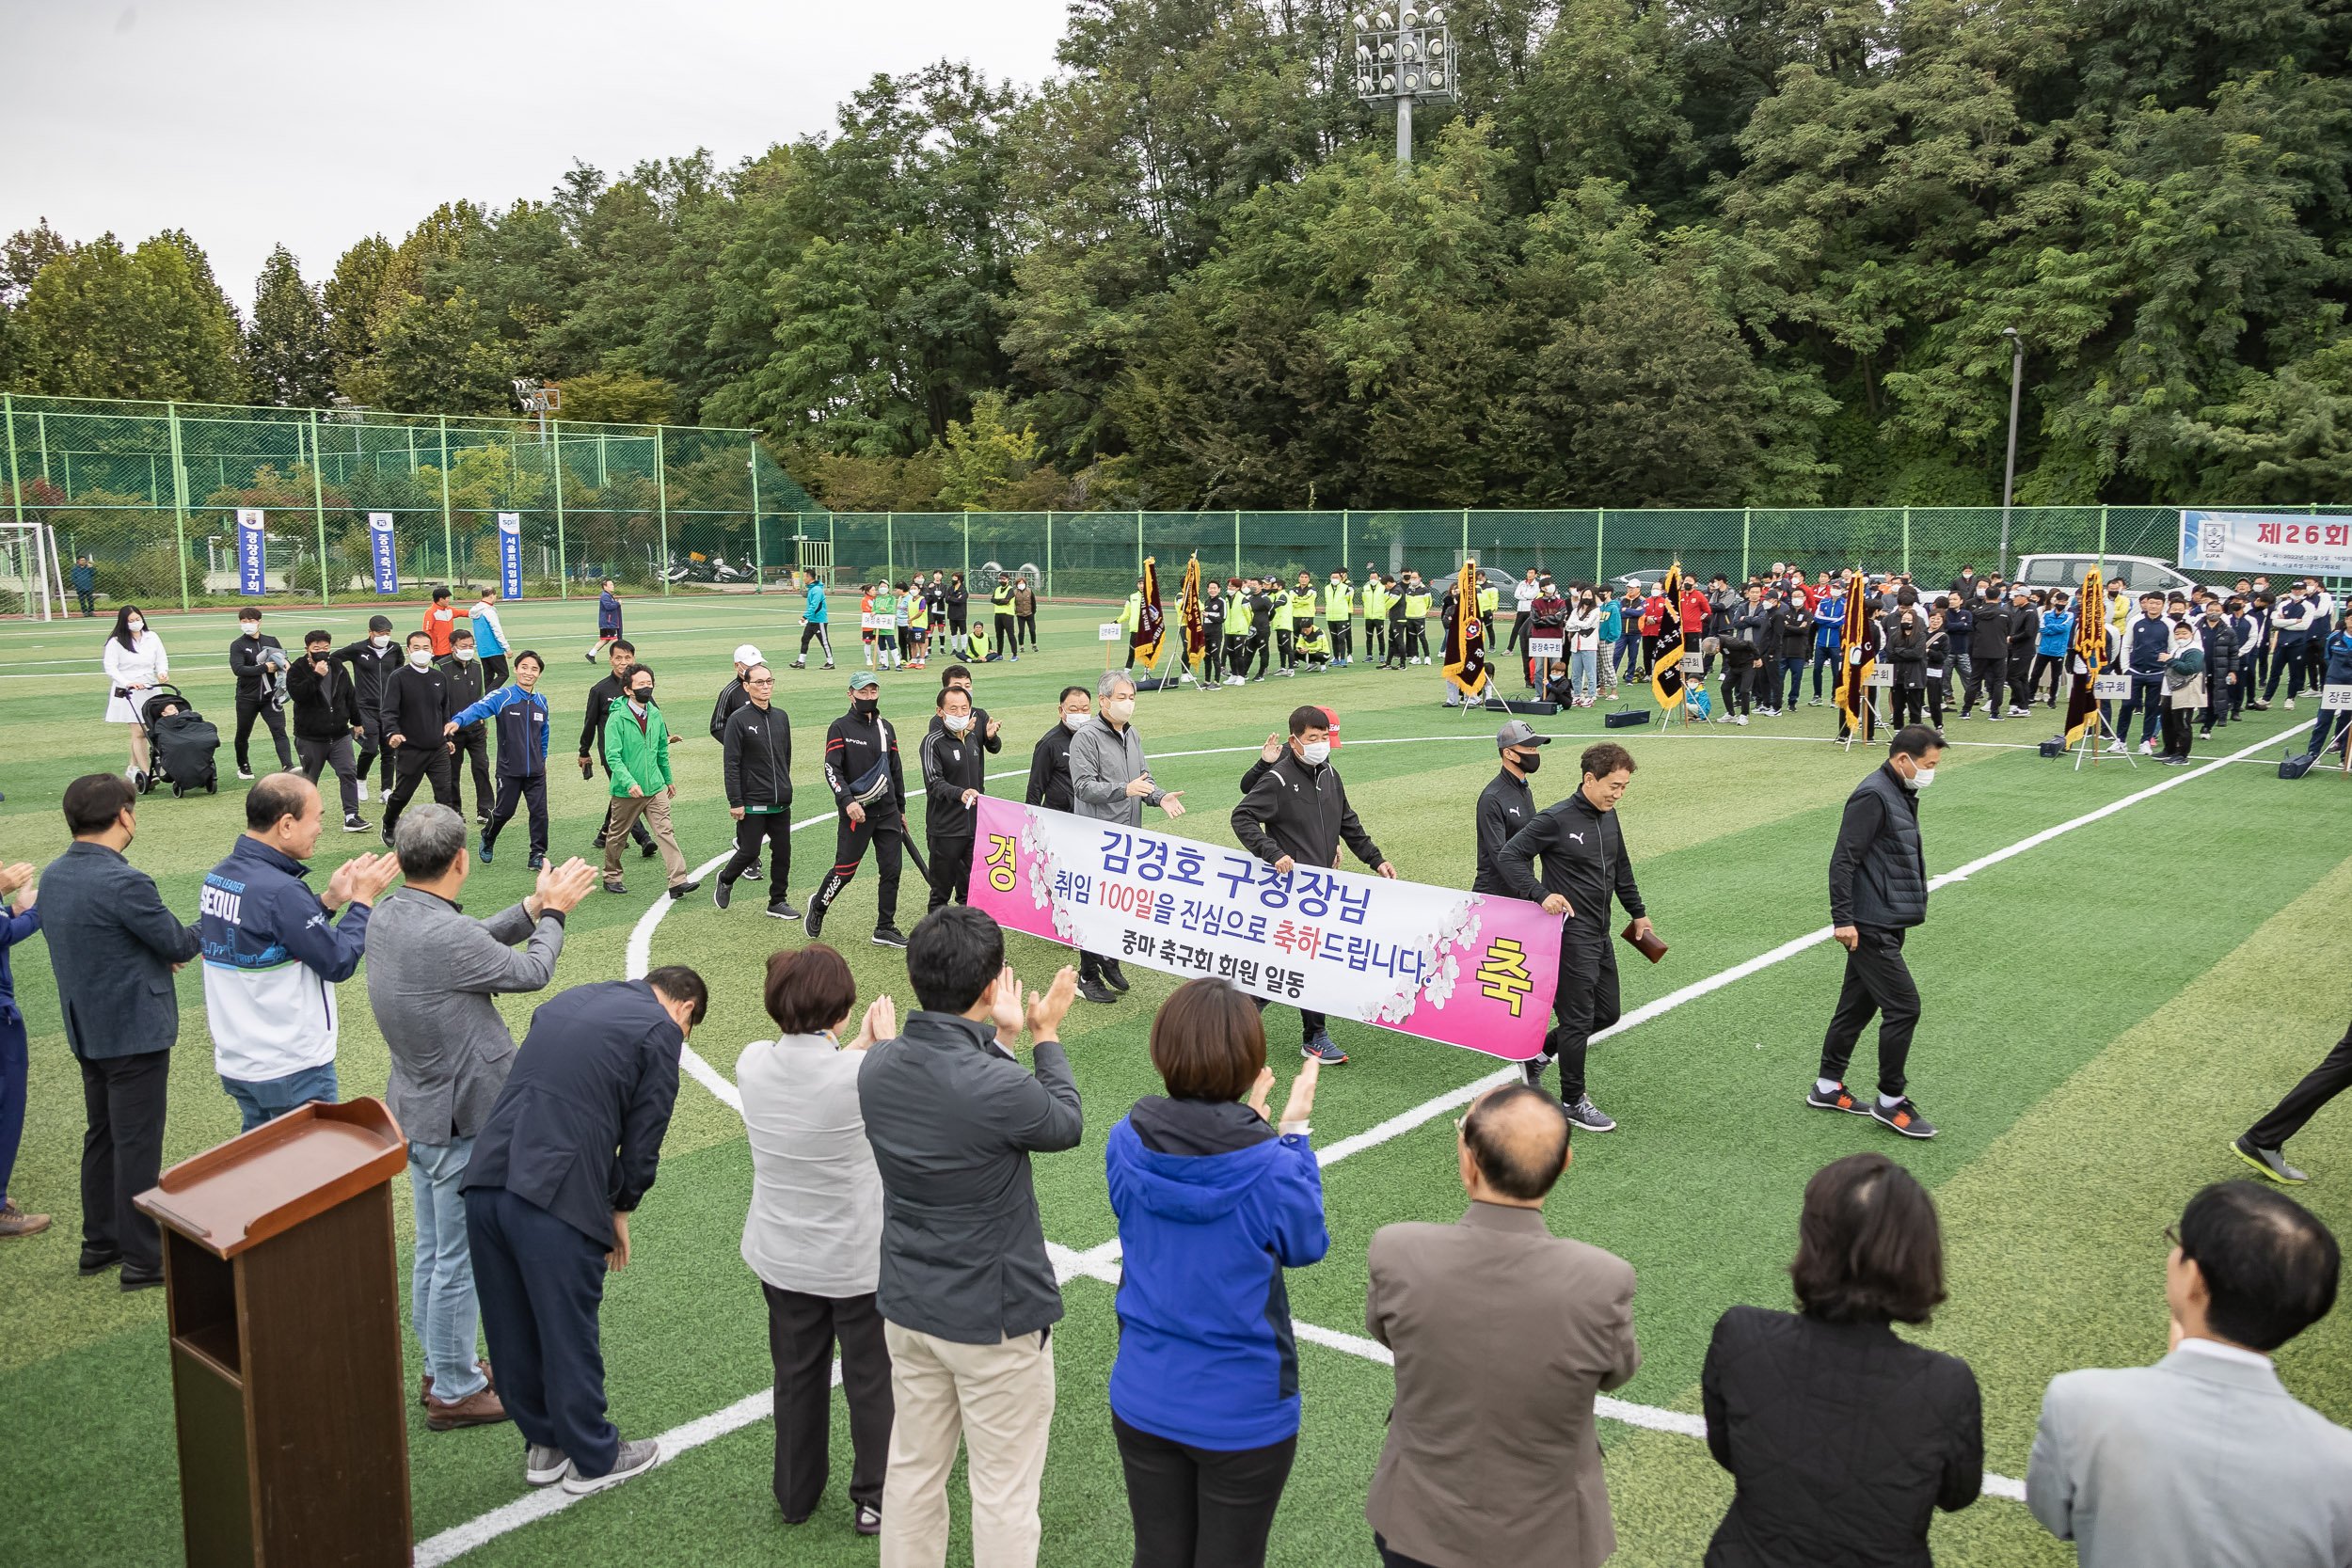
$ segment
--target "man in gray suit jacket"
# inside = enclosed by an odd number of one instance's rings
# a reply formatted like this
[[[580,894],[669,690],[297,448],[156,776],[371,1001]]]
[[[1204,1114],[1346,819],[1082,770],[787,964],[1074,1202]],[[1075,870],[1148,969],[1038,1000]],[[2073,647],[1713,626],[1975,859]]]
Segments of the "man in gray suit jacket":
[[[2272,1367],[2268,1354],[2328,1313],[2337,1293],[2342,1252],[2327,1227],[2291,1199],[2249,1180],[2209,1185],[2190,1201],[2172,1235],[2165,1286],[2171,1316],[2169,1354],[2153,1367],[2072,1371],[2054,1378],[2046,1393],[2026,1476],[2027,1506],[2055,1537],[2075,1541],[2082,1568],[2341,1568],[2352,1560],[2352,1433],[2292,1398]]]
[[[122,856],[135,835],[134,791],[119,773],[77,778],[65,791],[62,809],[74,842],[41,873],[40,907],[69,1044],[81,1067],[87,1125],[82,1160],[83,1237],[79,1272],[87,1276],[120,1263],[119,1287],[124,1292],[163,1284],[160,1234],[156,1223],[133,1208],[132,1198],[156,1184],[160,1171],[170,1056],[180,1024],[173,974],[200,952],[199,933],[167,910],[152,879]]]
[[[412,1321],[424,1354],[423,1394],[429,1430],[441,1431],[502,1421],[508,1415],[475,1355],[478,1310],[461,1188],[474,1139],[504,1085],[516,1048],[493,999],[499,994],[539,990],[548,983],[563,944],[565,916],[595,885],[596,872],[579,858],[540,871],[535,893],[486,920],[465,916],[458,899],[470,869],[465,820],[449,807],[435,804],[412,809],[400,820],[394,844],[406,887],[378,906],[365,935],[369,998],[392,1060],[386,1101],[406,1136],[417,1230],[412,1284]]]
[[[1395,1402],[1365,1511],[1388,1568],[1480,1568],[1537,1561],[1572,1568],[1603,1562],[1615,1545],[1595,1424],[1595,1396],[1626,1384],[1641,1362],[1629,1313],[1635,1275],[1627,1262],[1591,1244],[1551,1235],[1540,1209],[1569,1160],[1568,1125],[1556,1099],[1521,1083],[1484,1094],[1460,1124],[1457,1170],[1472,1204],[1456,1224],[1402,1223],[1381,1227],[1368,1250],[1367,1331],[1394,1353]]]
[[[1149,771],[1139,733],[1132,726],[1136,705],[1134,679],[1126,671],[1105,671],[1098,682],[1096,714],[1073,732],[1066,752],[1073,816],[1136,828],[1141,826],[1144,804],[1158,806],[1172,819],[1184,816],[1183,791],[1162,791]],[[1117,958],[1081,950],[1077,994],[1093,1003],[1111,1005],[1130,988]]]

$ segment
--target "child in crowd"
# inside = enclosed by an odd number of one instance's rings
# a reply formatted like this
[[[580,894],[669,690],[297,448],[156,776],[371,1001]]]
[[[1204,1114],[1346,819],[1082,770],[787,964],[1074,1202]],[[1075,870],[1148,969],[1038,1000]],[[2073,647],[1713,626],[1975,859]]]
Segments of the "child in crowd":
[[[904,621],[898,594],[888,581],[878,582],[870,600],[875,620],[876,655],[878,669],[888,670],[899,667],[899,626]]]

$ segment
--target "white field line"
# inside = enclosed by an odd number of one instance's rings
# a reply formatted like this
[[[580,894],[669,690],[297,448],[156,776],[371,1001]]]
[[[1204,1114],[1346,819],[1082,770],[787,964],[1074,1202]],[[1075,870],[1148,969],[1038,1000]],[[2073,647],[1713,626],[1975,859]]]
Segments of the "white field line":
[[[575,1499],[556,1487],[527,1496],[420,1544],[415,1557],[420,1568],[436,1568],[475,1546],[567,1507]],[[2274,736],[2042,832],[1930,880],[1931,890],[1948,885],[2278,743]],[[1831,929],[1825,927],[1639,1007],[1607,1030],[1595,1032],[1594,1040],[1610,1037],[1830,940]],[[1511,1080],[1518,1069],[1510,1067],[1448,1092],[1319,1151],[1322,1167],[1391,1139],[1471,1101],[1486,1087]],[[761,1390],[719,1412],[674,1429],[660,1438],[664,1460],[754,1422],[771,1412],[772,1390]],[[1115,1238],[1081,1253],[1049,1242],[1048,1250],[1059,1284],[1081,1276],[1117,1284],[1120,1245]],[[1647,1429],[1704,1436],[1703,1418],[1603,1397],[1596,1402],[1597,1414]],[[1297,1338],[1391,1366],[1391,1354],[1372,1340],[1293,1321]],[[628,942],[628,976],[645,974],[653,931],[673,901],[664,895],[641,918]],[[737,1089],[690,1048],[685,1054],[687,1069],[740,1114]],[[2024,1501],[2023,1481],[1989,1473],[1983,1482],[1983,1495]],[[707,876],[730,856],[722,854],[694,873]],[[794,824],[793,831],[831,818],[828,814]]]

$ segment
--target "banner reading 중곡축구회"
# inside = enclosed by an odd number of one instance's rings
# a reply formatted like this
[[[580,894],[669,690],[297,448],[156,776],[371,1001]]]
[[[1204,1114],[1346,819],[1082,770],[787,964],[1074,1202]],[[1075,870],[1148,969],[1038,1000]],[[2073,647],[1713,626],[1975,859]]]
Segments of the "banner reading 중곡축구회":
[[[1288,874],[1235,849],[983,796],[978,801],[970,902],[1009,928],[1185,977],[1218,975],[1251,994],[1516,1061],[1537,1055],[1549,1022],[1562,922],[1531,903],[1334,869],[1300,867]]]
[[[2262,514],[2184,510],[2178,564],[2185,570],[2243,573],[2266,572],[2312,573],[2331,577],[2352,576],[2352,516],[2288,514]]]

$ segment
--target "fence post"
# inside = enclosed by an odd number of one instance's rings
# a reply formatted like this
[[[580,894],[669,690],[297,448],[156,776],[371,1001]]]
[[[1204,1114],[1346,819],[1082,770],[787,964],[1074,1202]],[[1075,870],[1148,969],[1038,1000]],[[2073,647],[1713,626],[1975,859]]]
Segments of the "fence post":
[[[1911,506],[1907,504],[1903,507],[1902,521],[1901,569],[1904,575],[1909,576],[1911,569],[1910,556],[1911,543]]]
[[[663,426],[656,425],[654,429],[657,444],[657,500],[661,540],[660,570],[662,593],[666,597],[670,592],[671,563],[666,505],[666,444]]]
[[[560,420],[549,420],[551,442],[556,528],[558,536],[557,554],[560,599],[568,598],[568,567],[566,552],[564,505],[563,489],[564,467],[561,452]]]
[[[2106,576],[2105,560],[2108,515],[2108,506],[2103,503],[2100,510],[2098,554],[2098,564],[2103,579]]]
[[[971,584],[970,546],[970,523],[973,513],[968,509],[962,514],[963,575],[965,591],[969,594]]]
[[[1138,578],[1142,577],[1144,553],[1143,526],[1143,511],[1138,508],[1136,514],[1136,570]]]
[[[322,467],[323,463],[318,437],[317,411],[313,408],[310,413],[310,436],[311,465],[313,468],[314,513],[321,562],[320,571],[322,607],[331,607],[331,600],[327,576],[328,561],[326,536],[324,520]]]
[[[1462,511],[1461,542],[1461,553],[1456,564],[1457,573],[1470,558],[1470,511],[1466,506]]]
[[[1241,524],[1239,509],[1234,509],[1233,515],[1234,556],[1234,575],[1238,578],[1241,574]]]
[[[895,512],[885,512],[885,574],[888,578],[895,579]]]
[[[0,394],[0,422],[6,423],[8,462],[8,477],[13,499],[14,522],[21,528],[24,523],[24,510],[21,483],[18,470],[18,455],[13,428],[12,394]]]
[[[437,416],[438,434],[439,473],[444,528],[444,556],[445,571],[453,592],[455,578],[453,554],[453,536],[452,523],[446,415]]]
[[[1596,539],[1596,562],[1594,579],[1597,588],[1605,587],[1606,579],[1603,571],[1603,550],[1605,535],[1605,508],[1597,508]]]
[[[839,581],[837,553],[837,516],[830,509],[827,514],[828,523],[828,539],[827,557],[824,570],[834,575],[835,583]]]
[[[755,594],[762,594],[765,590],[764,538],[760,525],[756,464],[757,451],[755,438],[752,444],[752,455],[747,465],[751,480],[751,507],[755,542]]]
[[[1741,572],[1740,576],[1743,583],[1749,573],[1750,544],[1752,522],[1752,508],[1743,508]]]
[[[1053,594],[1053,512],[1049,509],[1046,514],[1045,586],[1045,596],[1050,599]]]
[[[1348,526],[1350,519],[1350,509],[1343,509],[1341,531],[1341,558],[1340,564],[1343,572],[1346,573],[1349,553],[1348,546]]]
[[[186,493],[183,442],[175,402],[167,401],[171,460],[174,471],[175,528],[181,593],[181,606],[183,611],[189,609],[185,528]]]

